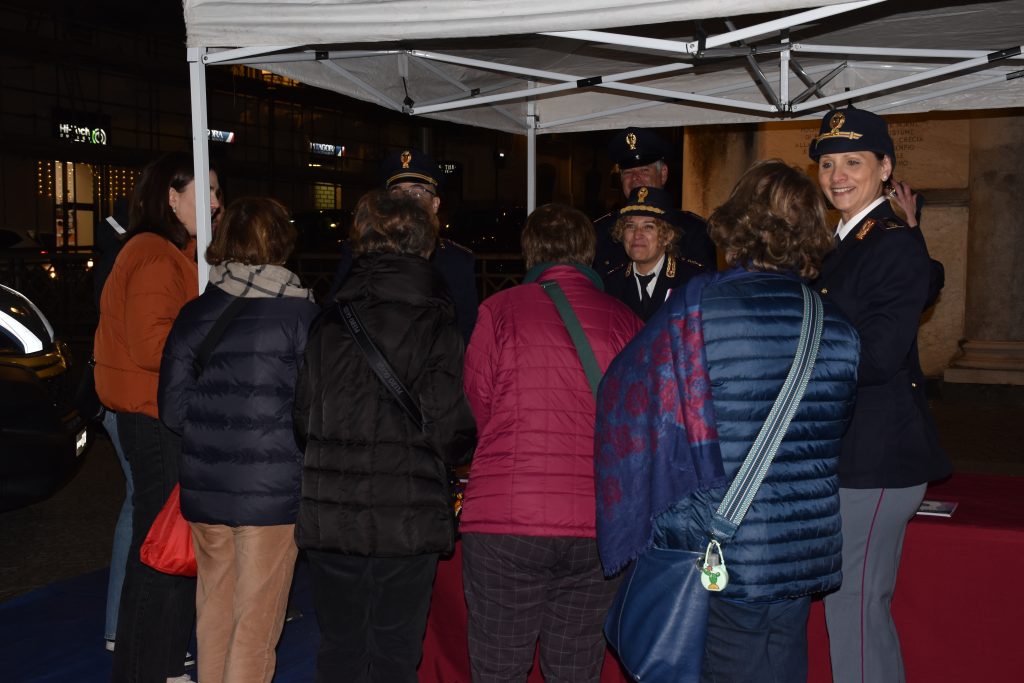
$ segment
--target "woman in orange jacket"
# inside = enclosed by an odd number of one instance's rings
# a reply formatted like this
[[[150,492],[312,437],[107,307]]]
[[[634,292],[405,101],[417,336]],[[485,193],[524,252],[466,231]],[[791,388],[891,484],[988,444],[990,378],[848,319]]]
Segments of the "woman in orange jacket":
[[[157,390],[162,349],[181,306],[198,295],[198,274],[195,260],[196,196],[192,157],[172,152],[148,165],[134,191],[128,238],[103,289],[95,346],[97,394],[104,405],[117,413],[117,429],[133,479],[132,537],[118,618],[112,680],[116,683],[151,683],[158,680],[186,682],[192,679],[182,670],[195,611],[195,579],[162,574],[140,563],[139,547],[174,485],[178,483],[179,441],[159,420]],[[215,191],[211,193],[211,213],[220,208]]]

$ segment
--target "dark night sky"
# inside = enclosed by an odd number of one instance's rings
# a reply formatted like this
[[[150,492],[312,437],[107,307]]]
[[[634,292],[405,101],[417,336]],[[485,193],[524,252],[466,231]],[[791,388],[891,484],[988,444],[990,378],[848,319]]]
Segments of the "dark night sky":
[[[184,40],[185,33],[182,4],[180,0],[44,0],[41,5],[53,7],[76,23],[85,26],[102,26],[115,29],[136,31],[143,30],[169,38]]]

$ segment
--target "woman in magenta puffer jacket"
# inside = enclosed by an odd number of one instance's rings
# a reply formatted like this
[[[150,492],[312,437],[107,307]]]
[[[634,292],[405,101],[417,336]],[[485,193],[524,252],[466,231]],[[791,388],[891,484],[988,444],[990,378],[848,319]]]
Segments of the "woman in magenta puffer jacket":
[[[605,646],[601,626],[617,585],[603,577],[596,549],[593,448],[595,401],[575,347],[554,304],[537,282],[556,280],[576,314],[602,371],[643,325],[623,303],[603,293],[600,277],[584,264],[592,262],[596,239],[588,218],[567,206],[545,205],[530,215],[521,237],[528,273],[524,284],[499,293],[484,302],[466,354],[465,388],[478,425],[479,439],[462,514],[463,573],[469,616],[469,648],[473,681],[526,681],[539,638],[542,670],[550,680],[599,681]]]

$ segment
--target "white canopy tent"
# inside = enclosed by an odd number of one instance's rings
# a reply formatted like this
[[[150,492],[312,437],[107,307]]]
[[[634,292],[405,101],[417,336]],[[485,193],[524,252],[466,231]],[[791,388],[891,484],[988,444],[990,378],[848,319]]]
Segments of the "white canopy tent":
[[[717,0],[651,0],[625,4],[618,0],[268,0],[184,0],[192,90],[193,137],[197,180],[208,177],[205,68],[216,65],[244,64],[414,115],[524,134],[528,139],[528,209],[534,208],[535,135],[640,125],[649,127],[748,122],[819,116],[827,107],[850,100],[877,112],[908,113],[936,110],[991,109],[1024,106],[1024,1],[886,0],[734,0],[726,6]],[[199,209],[199,243],[209,240],[209,214]],[[208,190],[208,182],[198,182],[196,191]],[[200,269],[201,287],[206,281],[206,267]]]

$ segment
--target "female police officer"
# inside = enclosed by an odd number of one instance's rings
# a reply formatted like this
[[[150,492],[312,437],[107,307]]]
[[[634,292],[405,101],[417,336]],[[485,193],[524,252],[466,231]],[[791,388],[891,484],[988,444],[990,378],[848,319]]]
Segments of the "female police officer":
[[[889,609],[895,584],[905,528],[920,504],[928,482],[949,475],[950,468],[928,410],[917,348],[917,330],[921,313],[934,298],[939,286],[921,233],[898,218],[887,201],[896,160],[893,143],[884,120],[875,114],[851,107],[825,114],[819,133],[810,143],[809,156],[818,163],[819,186],[842,217],[836,231],[838,246],[825,260],[816,285],[822,295],[835,302],[853,323],[862,339],[854,417],[843,441],[839,467],[843,543],[842,588],[825,598],[834,682],[897,682],[905,679],[896,630]]]

